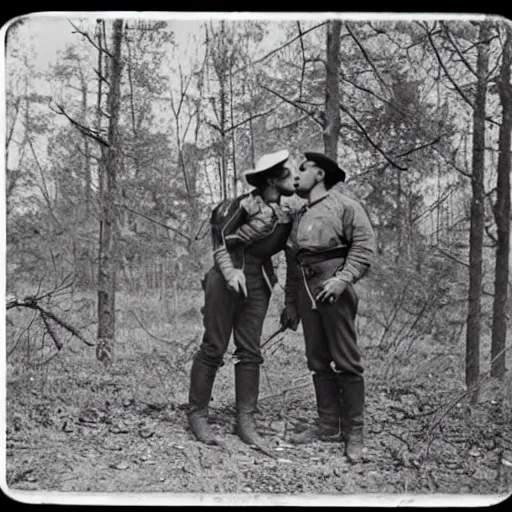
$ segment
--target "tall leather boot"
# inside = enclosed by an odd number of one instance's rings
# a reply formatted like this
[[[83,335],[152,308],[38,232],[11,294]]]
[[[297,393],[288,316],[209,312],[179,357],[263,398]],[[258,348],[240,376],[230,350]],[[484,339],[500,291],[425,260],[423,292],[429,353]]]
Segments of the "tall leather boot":
[[[334,373],[317,373],[313,375],[313,381],[315,390],[319,420],[317,426],[293,436],[290,441],[295,444],[304,444],[318,440],[329,442],[341,440],[340,417],[341,419],[340,400],[340,393],[339,386]]]
[[[345,455],[350,462],[359,462],[363,460],[364,437],[364,408],[365,396],[364,377],[340,372],[337,376],[341,392],[342,414],[342,421],[341,421],[345,443]]]
[[[244,442],[251,445],[262,446],[264,442],[257,432],[254,417],[254,415],[257,411],[257,406],[259,390],[260,372],[260,367],[256,364],[251,364],[237,363],[235,366],[235,387],[237,418],[237,424],[236,428],[237,434]]]
[[[213,445],[219,442],[208,423],[208,408],[211,397],[212,389],[215,377],[218,367],[209,365],[196,357],[194,360],[191,371],[189,393],[189,403],[188,414],[189,426],[192,432],[199,441],[208,444]]]

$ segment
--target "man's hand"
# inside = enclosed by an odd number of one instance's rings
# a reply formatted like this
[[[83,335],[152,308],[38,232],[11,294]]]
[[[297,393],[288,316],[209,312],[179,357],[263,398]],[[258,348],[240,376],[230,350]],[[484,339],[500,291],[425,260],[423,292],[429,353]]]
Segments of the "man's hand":
[[[281,313],[280,320],[281,327],[285,329],[289,328],[294,331],[297,330],[300,319],[297,308],[296,306],[289,304],[283,308]]]
[[[333,277],[324,282],[320,291],[317,295],[316,298],[317,301],[331,304],[337,301],[346,288],[348,283],[337,278]]]
[[[228,287],[234,291],[238,293],[238,292],[242,292],[246,298],[248,294],[247,292],[246,281],[245,275],[241,269],[234,269],[233,275],[227,282]]]

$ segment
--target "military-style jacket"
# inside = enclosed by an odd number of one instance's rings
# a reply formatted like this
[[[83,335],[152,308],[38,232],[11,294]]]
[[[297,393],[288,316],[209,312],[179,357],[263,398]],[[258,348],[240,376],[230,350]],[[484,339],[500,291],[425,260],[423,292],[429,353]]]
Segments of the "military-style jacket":
[[[211,229],[213,253],[215,264],[221,271],[225,279],[229,280],[235,268],[243,269],[246,274],[262,269],[267,284],[271,290],[277,281],[271,258],[271,256],[285,249],[287,239],[291,230],[292,222],[292,217],[276,203],[266,204],[256,190],[234,199],[227,199],[219,203],[214,209],[211,216]]]
[[[364,275],[370,266],[375,249],[375,235],[370,221],[361,204],[332,188],[325,195],[314,202],[303,206],[294,217],[293,226],[287,244],[287,270],[286,299],[288,303],[296,301],[299,282],[303,278],[312,301],[312,306],[317,307],[314,298],[325,281],[333,276],[348,283],[355,283]]]

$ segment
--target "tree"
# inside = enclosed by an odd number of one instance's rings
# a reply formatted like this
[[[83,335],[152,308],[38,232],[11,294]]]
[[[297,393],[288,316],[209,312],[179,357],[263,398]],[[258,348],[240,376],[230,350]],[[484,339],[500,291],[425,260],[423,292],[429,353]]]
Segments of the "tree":
[[[474,105],[473,122],[473,141],[471,185],[472,189],[470,235],[469,264],[469,280],[466,346],[466,384],[469,390],[478,383],[480,370],[481,299],[482,287],[482,256],[485,218],[484,205],[485,198],[484,183],[485,143],[485,127],[488,63],[489,59],[488,41],[490,30],[488,22],[482,22],[479,27],[477,57],[477,81]],[[478,387],[471,398],[473,404],[478,400]]]
[[[329,20],[327,27],[327,51],[326,74],[325,116],[325,123],[323,132],[325,153],[332,159],[337,160],[338,150],[338,136],[340,128],[339,73],[341,20]]]
[[[502,378],[505,372],[505,349],[507,330],[507,316],[510,310],[507,306],[508,300],[509,257],[510,247],[510,201],[511,145],[512,123],[512,92],[510,83],[512,60],[512,28],[505,23],[506,38],[503,46],[501,70],[498,82],[498,89],[502,110],[502,121],[499,132],[499,150],[497,170],[497,197],[494,212],[497,228],[497,240],[494,291],[491,355],[491,376]]]
[[[105,157],[101,170],[105,175],[105,188],[100,199],[101,207],[98,284],[98,338],[96,352],[97,358],[107,364],[112,361],[115,332],[116,263],[116,224],[117,176],[120,163],[119,132],[120,89],[122,68],[121,51],[123,32],[123,23],[122,19],[116,19],[113,24],[112,47],[112,52],[109,56],[110,65],[109,70],[109,76],[110,86],[107,99],[109,119],[107,146],[104,153]]]

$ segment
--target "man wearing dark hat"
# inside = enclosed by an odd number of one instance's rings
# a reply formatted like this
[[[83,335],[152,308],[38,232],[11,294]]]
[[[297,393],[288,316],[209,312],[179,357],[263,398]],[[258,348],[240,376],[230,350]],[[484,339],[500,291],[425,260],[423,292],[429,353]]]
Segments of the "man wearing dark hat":
[[[245,172],[246,181],[255,188],[252,192],[220,202],[212,211],[211,222],[214,266],[206,274],[203,284],[205,294],[204,317],[204,335],[198,351],[194,357],[190,379],[188,416],[190,429],[199,441],[209,444],[219,443],[208,422],[208,407],[217,370],[222,363],[232,333],[235,345],[235,387],[237,418],[237,433],[244,442],[262,446],[262,441],[256,431],[253,415],[256,411],[259,390],[260,366],[263,361],[260,348],[260,337],[272,290],[277,281],[270,257],[285,248],[291,228],[291,217],[279,205],[281,195],[290,196],[295,193],[293,174],[286,164],[289,157],[288,151],[284,150],[263,156],[257,163],[255,169]],[[289,327],[297,328],[298,321]]]
[[[288,300],[281,319],[284,326],[293,321],[299,316],[303,326],[308,367],[312,371],[319,418],[317,427],[298,434],[291,440],[296,443],[305,443],[315,440],[345,440],[345,454],[350,461],[358,461],[363,457],[364,381],[360,354],[356,341],[355,321],[358,299],[353,286],[369,268],[375,249],[374,233],[368,217],[360,204],[332,187],[345,179],[345,173],[332,159],[321,153],[307,152],[295,178],[297,194],[309,201],[295,216],[287,247],[288,271],[286,288]]]

